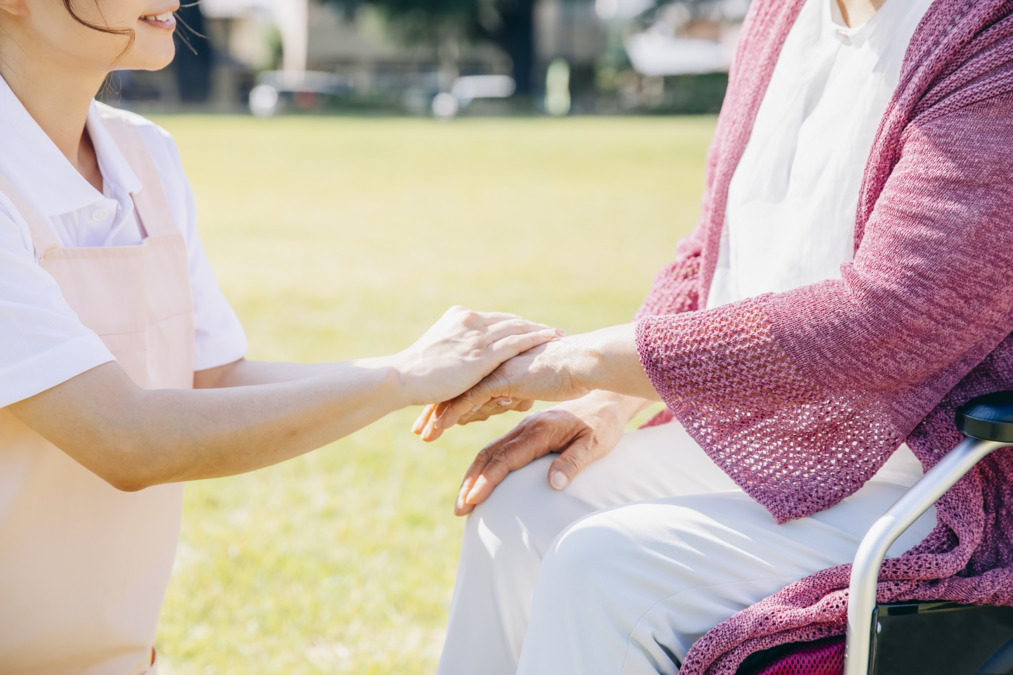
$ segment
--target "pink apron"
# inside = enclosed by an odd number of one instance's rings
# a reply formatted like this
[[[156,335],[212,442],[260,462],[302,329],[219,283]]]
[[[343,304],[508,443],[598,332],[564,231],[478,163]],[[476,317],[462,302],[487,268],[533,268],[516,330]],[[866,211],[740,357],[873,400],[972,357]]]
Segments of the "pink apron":
[[[153,650],[157,621],[172,566],[178,534],[183,492],[182,484],[161,485],[130,494],[116,490],[21,423],[8,411],[0,408],[0,673],[120,673],[125,674],[154,673]],[[132,196],[146,237],[141,245],[121,247],[63,248],[48,226],[2,175],[0,187],[28,222],[40,265],[57,281],[65,298],[86,327],[98,334],[130,377],[143,388],[192,388],[194,327],[185,241],[174,223],[154,165],[137,130],[121,118],[109,117],[105,124],[144,186]]]

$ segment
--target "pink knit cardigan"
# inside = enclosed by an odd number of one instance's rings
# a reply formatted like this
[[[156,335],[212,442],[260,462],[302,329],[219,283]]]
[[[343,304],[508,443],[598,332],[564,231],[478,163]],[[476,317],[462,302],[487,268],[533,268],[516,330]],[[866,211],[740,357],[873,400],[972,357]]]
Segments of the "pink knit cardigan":
[[[843,278],[702,310],[716,263],[730,179],[744,149],[783,42],[804,0],[754,0],[745,25],[707,165],[706,191],[698,228],[678,245],[676,259],[660,272],[638,315],[637,336],[642,365],[671,412],[722,469],[781,523],[826,509],[859,489],[905,440],[927,468],[959,442],[953,410],[965,400],[993,390],[1013,389],[1013,8],[1013,0],[936,0],[911,40],[897,90],[883,118],[867,164],[856,219],[854,261],[841,267]],[[883,564],[879,600],[930,599],[1013,605],[1013,451],[996,452],[937,502],[937,527],[918,547]],[[839,566],[808,577],[725,621],[693,645],[681,673],[733,673],[746,654],[785,642],[812,640],[844,632],[849,566]]]

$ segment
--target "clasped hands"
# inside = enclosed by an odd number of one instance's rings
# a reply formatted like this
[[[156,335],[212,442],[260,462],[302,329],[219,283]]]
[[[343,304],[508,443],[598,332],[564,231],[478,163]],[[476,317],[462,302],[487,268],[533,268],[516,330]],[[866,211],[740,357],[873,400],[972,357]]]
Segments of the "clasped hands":
[[[437,440],[450,426],[483,420],[493,415],[511,410],[527,411],[536,400],[565,402],[526,418],[509,433],[482,449],[466,473],[454,509],[459,516],[468,513],[479,503],[485,500],[508,474],[549,453],[560,453],[549,469],[548,482],[555,489],[564,489],[583,467],[607,453],[616,445],[631,417],[658,397],[641,367],[635,344],[634,325],[628,324],[573,336],[560,335],[507,359],[466,392],[442,402],[427,404],[411,429],[425,441]]]

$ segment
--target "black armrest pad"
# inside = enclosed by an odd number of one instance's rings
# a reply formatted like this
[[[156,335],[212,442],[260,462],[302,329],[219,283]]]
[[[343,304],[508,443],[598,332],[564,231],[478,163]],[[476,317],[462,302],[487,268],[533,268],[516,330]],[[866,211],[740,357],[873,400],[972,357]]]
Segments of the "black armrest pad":
[[[974,438],[1005,443],[1013,443],[1013,391],[1001,391],[974,398],[956,410],[956,423],[961,433]]]

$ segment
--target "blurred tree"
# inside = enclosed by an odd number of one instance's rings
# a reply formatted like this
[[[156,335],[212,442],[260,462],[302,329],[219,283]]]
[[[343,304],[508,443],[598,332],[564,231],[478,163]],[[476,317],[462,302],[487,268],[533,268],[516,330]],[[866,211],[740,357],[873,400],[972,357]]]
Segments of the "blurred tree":
[[[440,51],[456,51],[457,40],[486,40],[502,49],[511,59],[517,95],[532,95],[534,88],[535,44],[534,27],[534,9],[536,0],[324,0],[324,2],[341,7],[350,14],[358,4],[368,4],[379,9],[407,41],[432,43]]]
[[[176,11],[176,16],[182,26],[175,36],[178,43],[173,64],[181,103],[206,103],[210,96],[213,49],[211,42],[205,36],[205,23],[202,11],[197,3],[184,3]]]

